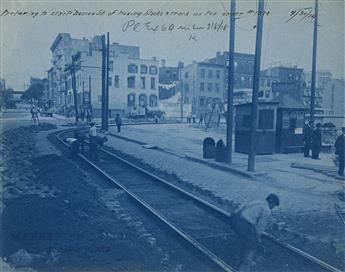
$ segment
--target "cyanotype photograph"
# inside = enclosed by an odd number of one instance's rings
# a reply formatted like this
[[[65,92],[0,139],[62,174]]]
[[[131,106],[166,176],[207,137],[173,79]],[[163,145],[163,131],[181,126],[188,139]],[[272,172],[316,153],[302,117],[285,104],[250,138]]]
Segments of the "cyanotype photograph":
[[[344,0],[130,0],[126,1],[110,0],[0,0],[0,272],[302,272],[340,272],[345,270],[345,151]]]

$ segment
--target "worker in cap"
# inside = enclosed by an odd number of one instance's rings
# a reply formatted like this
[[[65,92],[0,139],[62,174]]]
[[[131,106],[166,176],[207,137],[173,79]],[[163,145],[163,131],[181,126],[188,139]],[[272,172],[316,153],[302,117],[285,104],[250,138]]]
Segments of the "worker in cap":
[[[271,219],[271,211],[274,207],[279,206],[280,202],[279,198],[276,194],[270,193],[265,199],[264,201],[255,201],[243,206],[234,213],[232,215],[230,219],[230,223],[233,230],[236,232],[240,239],[242,248],[241,255],[240,272],[250,271],[254,258],[258,248],[261,243],[261,237],[263,233],[269,224]]]

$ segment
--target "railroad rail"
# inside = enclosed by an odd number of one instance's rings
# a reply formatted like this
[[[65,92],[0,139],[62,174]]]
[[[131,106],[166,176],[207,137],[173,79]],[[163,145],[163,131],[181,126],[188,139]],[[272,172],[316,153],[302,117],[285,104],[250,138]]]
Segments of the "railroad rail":
[[[230,214],[216,206],[186,191],[158,176],[104,149],[101,149],[102,163],[95,164],[89,160],[85,154],[80,153],[79,156],[105,178],[123,191],[173,232],[215,264],[221,271],[235,271],[239,263],[239,253],[240,245],[237,237],[231,230],[229,226]],[[264,245],[270,249],[262,255],[255,267],[255,271],[325,271],[340,272],[340,270],[305,252],[287,243],[281,242],[266,232]],[[63,135],[70,133],[75,129],[71,129],[57,134],[57,138],[63,145],[68,146],[63,140]]]

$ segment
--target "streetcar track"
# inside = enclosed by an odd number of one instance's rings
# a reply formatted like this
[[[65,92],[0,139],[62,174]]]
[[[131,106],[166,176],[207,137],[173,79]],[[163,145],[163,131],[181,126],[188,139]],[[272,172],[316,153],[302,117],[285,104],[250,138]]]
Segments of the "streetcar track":
[[[218,240],[223,240],[228,243],[227,237],[233,236],[229,229],[228,221],[230,214],[198,197],[139,167],[121,158],[106,150],[102,149],[102,156],[107,156],[108,160],[103,160],[101,168],[88,160],[84,155],[78,154],[107,179],[112,181],[115,185],[123,190],[129,195],[182,237],[200,251],[207,257],[225,271],[236,271],[233,267],[234,263],[228,264],[231,260],[223,261],[228,258],[220,250],[217,244]],[[308,264],[314,269],[308,271],[326,271],[341,272],[338,269],[286,243],[279,242],[278,240],[266,233],[265,236],[267,240],[303,260],[308,260]],[[164,202],[154,194],[160,193],[162,184],[169,190],[164,192]],[[206,220],[202,221],[201,227],[199,217],[191,218],[191,211],[198,213],[198,216],[204,216]],[[135,170],[128,176],[128,170],[121,168],[120,164]],[[188,226],[184,228],[178,225],[181,217],[183,218],[182,223]],[[189,206],[191,210],[178,208],[182,205]],[[59,132],[58,137],[59,141],[65,144],[60,137],[64,132]],[[205,215],[203,209],[206,207],[209,214]],[[214,248],[211,250],[202,244],[206,244]],[[291,264],[285,266],[296,265],[294,259]],[[111,162],[115,160],[121,163],[115,164]],[[148,183],[141,183],[143,179]],[[287,269],[281,271],[295,271]],[[212,253],[218,250],[217,254]]]

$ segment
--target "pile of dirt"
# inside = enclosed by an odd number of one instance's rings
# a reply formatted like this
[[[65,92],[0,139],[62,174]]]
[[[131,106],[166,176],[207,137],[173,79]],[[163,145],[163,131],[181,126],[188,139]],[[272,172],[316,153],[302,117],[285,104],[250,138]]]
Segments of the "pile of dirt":
[[[164,252],[153,253],[156,249],[147,250],[154,244],[154,240],[146,241],[148,237],[140,238],[136,232],[130,229],[132,219],[124,223],[129,217],[108,207],[100,195],[102,191],[76,163],[64,157],[53,154],[36,157],[34,137],[37,132],[50,129],[55,127],[43,124],[39,126],[24,127],[4,132],[2,139],[3,158],[1,168],[3,183],[2,211],[0,220],[2,227],[2,240],[0,250],[0,256],[13,267],[31,268],[40,271],[140,271],[147,270],[148,267],[157,271],[162,270],[162,260],[164,256]],[[114,201],[127,200],[125,195],[120,192],[112,195]],[[156,258],[151,258],[152,254],[156,254]],[[123,218],[122,222],[119,217]]]

